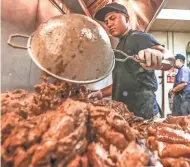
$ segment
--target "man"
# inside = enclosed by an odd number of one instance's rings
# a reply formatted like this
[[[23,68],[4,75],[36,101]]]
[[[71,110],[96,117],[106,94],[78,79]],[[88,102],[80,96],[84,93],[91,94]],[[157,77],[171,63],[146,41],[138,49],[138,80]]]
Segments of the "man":
[[[167,59],[167,58],[172,60],[173,55],[172,55],[163,47],[149,34],[139,31],[131,30],[129,22],[129,16],[126,8],[122,5],[115,3],[110,3],[103,8],[98,11],[95,15],[96,19],[105,23],[107,28],[112,36],[119,38],[119,43],[116,49],[121,50],[129,55],[136,55],[136,60],[129,59],[124,62],[125,63],[116,61],[115,67],[113,71],[113,84],[108,87],[101,90],[90,95],[90,97],[94,98],[96,97],[101,98],[112,94],[112,99],[114,100],[121,101],[126,104],[130,111],[134,113],[136,116],[140,116],[146,118],[144,119],[149,119],[153,117],[153,113],[157,116],[159,109],[154,92],[157,90],[157,82],[153,68],[154,69],[163,69],[162,65],[161,67],[162,58]],[[114,55],[118,58],[122,58],[123,56],[117,53]]]
[[[173,93],[174,94],[173,107],[172,115],[177,116],[185,115],[189,115],[190,113],[190,69],[186,66],[184,65],[185,61],[185,57],[184,56],[180,54],[176,54],[175,68],[179,69],[178,70],[178,72],[175,78],[174,88],[168,92],[170,97]]]

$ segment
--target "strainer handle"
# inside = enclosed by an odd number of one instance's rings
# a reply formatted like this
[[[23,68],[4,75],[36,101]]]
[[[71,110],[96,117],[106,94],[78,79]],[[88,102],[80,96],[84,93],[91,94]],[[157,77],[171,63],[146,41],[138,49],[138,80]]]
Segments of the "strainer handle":
[[[128,58],[132,58],[134,56],[130,56],[128,55],[124,52],[120,50],[114,49],[113,50],[113,51],[121,54],[126,57],[124,59],[120,59],[115,57],[115,60],[121,62],[125,62]]]
[[[15,48],[25,49],[29,49],[28,48],[27,46],[23,46],[12,43],[12,39],[16,37],[29,38],[31,37],[27,35],[15,34],[13,34],[9,36],[8,43],[9,45]]]
[[[116,61],[124,62],[128,59],[134,59],[132,60],[136,61],[140,63],[141,61],[141,63],[145,63],[145,60],[140,60],[136,57],[138,56],[136,55],[131,56],[120,50],[114,49],[112,50],[115,52],[117,52],[123,55],[124,56],[126,57],[123,59],[115,58]]]
[[[139,62],[140,63],[144,63],[147,61],[143,60],[139,60],[136,55],[132,56],[127,55],[126,53],[120,50],[114,49],[112,50],[115,52],[117,52],[123,55],[124,56],[126,57],[123,59],[121,59],[115,58],[116,61],[124,62],[128,59],[134,59],[132,60]],[[168,70],[173,67],[174,63],[172,60],[165,60],[163,56],[162,59],[162,63],[160,64],[164,67],[161,68],[165,69],[169,69]]]

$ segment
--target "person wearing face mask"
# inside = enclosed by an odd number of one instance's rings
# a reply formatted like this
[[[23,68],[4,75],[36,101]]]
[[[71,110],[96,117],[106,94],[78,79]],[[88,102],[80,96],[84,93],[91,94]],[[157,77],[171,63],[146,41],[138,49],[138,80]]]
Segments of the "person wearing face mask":
[[[175,77],[175,81],[173,89],[172,88],[169,92],[169,96],[170,98],[173,93],[174,95],[173,104],[173,108],[172,115],[177,116],[182,116],[189,115],[190,113],[190,69],[186,66],[185,65],[185,57],[181,54],[176,54],[175,58],[176,58],[175,64],[175,68],[179,69],[178,70],[178,72],[176,76]]]
[[[127,10],[123,5],[116,3],[110,3],[101,9],[95,14],[95,18],[100,21],[104,22],[110,34],[115,37],[119,38],[119,42],[116,49],[120,50],[131,56],[135,55],[136,59],[129,59],[124,62],[115,61],[116,63],[112,74],[113,76],[113,84],[107,87],[96,92],[90,94],[88,98],[101,98],[112,95],[112,100],[120,101],[126,104],[130,111],[133,112],[137,116],[143,117],[145,119],[151,119],[159,114],[159,108],[158,104],[156,100],[155,92],[157,89],[157,82],[154,70],[157,69],[167,70],[171,68],[171,66],[166,68],[161,65],[163,59],[166,60],[170,60],[174,64],[175,59],[173,55],[166,49],[151,35],[142,31],[132,30],[129,23],[129,16]],[[118,53],[115,53],[116,58],[123,58],[122,54]]]

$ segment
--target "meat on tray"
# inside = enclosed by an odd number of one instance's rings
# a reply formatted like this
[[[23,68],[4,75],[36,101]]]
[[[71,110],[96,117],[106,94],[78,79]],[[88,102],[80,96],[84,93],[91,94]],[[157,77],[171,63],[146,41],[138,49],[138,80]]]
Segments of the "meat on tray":
[[[190,166],[190,144],[189,123],[190,117],[174,117],[170,116],[167,120],[161,123],[154,123],[152,120],[144,122],[143,118],[137,117],[127,109],[123,103],[110,100],[97,100],[87,99],[88,91],[84,85],[71,84],[60,82],[51,83],[46,80],[41,84],[34,86],[36,93],[29,93],[21,89],[1,94],[2,114],[2,121],[1,132],[2,136],[1,145],[2,151],[1,158],[3,167],[24,167],[28,166],[35,167],[47,166],[58,167],[125,167],[158,166],[175,167],[175,165],[182,166]]]
[[[189,167],[190,165],[190,134],[188,130],[190,127],[190,117],[188,116],[184,116],[176,117],[170,116],[163,122],[165,123],[155,123],[151,125],[148,129],[149,137],[148,135],[147,141],[147,145],[150,150],[156,155],[157,155],[164,167],[182,167],[180,166]]]

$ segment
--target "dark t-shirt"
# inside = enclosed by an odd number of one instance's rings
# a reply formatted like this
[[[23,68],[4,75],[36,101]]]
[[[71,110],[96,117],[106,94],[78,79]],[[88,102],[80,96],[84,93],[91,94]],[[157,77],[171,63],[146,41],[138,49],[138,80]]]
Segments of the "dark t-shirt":
[[[114,100],[122,101],[124,102],[127,100],[123,100],[124,96],[128,94],[126,93],[133,92],[138,92],[144,90],[149,90],[156,91],[157,89],[157,82],[154,70],[146,70],[141,67],[140,64],[131,59],[127,59],[124,63],[122,62],[118,62],[116,61],[115,67],[113,71],[113,89],[112,96]],[[121,50],[127,54],[131,56],[137,54],[141,50],[145,49],[150,48],[155,45],[160,45],[153,36],[147,33],[141,31],[131,30],[130,30],[128,34],[123,36],[120,40],[119,44],[118,44],[116,49]],[[118,58],[124,57],[119,53],[116,53],[115,56]]]

